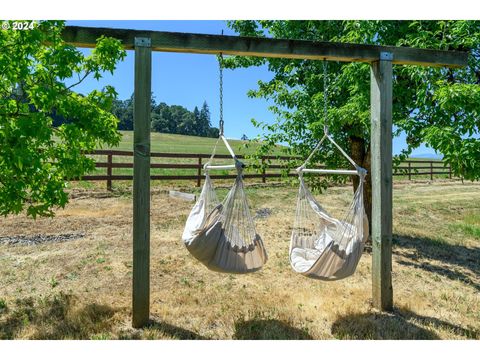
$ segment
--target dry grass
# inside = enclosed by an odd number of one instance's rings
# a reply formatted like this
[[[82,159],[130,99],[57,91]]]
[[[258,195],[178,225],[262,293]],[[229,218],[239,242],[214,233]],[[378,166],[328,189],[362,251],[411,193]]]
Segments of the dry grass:
[[[183,226],[192,204],[168,198],[159,188],[152,194],[151,279],[151,325],[143,330],[133,330],[130,325],[130,304],[132,273],[131,223],[131,199],[129,195],[111,196],[99,190],[73,189],[74,200],[53,219],[28,220],[23,216],[1,218],[0,236],[84,232],[84,238],[67,242],[34,246],[0,246],[0,338],[163,339],[392,339],[460,339],[480,337],[480,237],[480,185],[455,183],[411,184],[395,184],[393,280],[396,311],[390,314],[378,312],[371,307],[371,255],[365,252],[355,276],[339,282],[321,282],[305,278],[292,272],[288,262],[288,246],[295,205],[296,187],[248,187],[252,209],[269,208],[273,214],[257,222],[258,231],[263,236],[270,258],[262,272],[248,275],[229,275],[210,272],[191,257],[180,241]],[[347,204],[351,195],[351,188],[331,188],[322,198],[328,210]]]

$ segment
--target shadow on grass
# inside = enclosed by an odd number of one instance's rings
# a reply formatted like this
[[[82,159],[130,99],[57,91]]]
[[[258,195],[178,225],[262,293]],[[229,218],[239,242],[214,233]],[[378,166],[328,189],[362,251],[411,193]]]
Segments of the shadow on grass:
[[[274,319],[252,319],[254,320],[240,321],[235,322],[235,333],[233,337],[234,339],[243,340],[303,340],[312,339],[307,330],[294,327],[287,323],[286,322]]]
[[[480,260],[480,247],[467,247],[460,245],[455,245],[445,242],[429,238],[421,237],[399,236],[394,234],[393,241],[395,246],[393,252],[405,259],[397,259],[397,263],[425,270],[448,278],[454,280],[459,280],[473,287],[480,292]],[[395,247],[399,248],[415,250],[415,251],[407,253],[396,251]],[[447,266],[441,266],[429,263],[428,260],[440,261]],[[452,264],[455,268],[448,266]]]
[[[12,309],[8,309],[1,314],[0,319],[0,339],[14,339],[21,336],[31,339],[89,339],[96,334],[109,332],[113,325],[113,317],[116,311],[115,309],[109,306],[94,303],[85,305],[75,306],[75,300],[73,296],[61,293],[52,297],[34,300],[33,298],[17,299]]]
[[[165,335],[173,339],[184,340],[209,340],[209,338],[204,337],[195,332],[163,322],[151,319],[148,325],[144,329],[144,338],[152,338],[150,339],[158,338],[158,336],[149,336],[149,333],[155,333],[159,332],[160,334]]]
[[[392,313],[358,313],[339,317],[333,324],[331,330],[335,338],[340,339],[352,339],[356,340],[373,339],[398,339],[409,340],[418,339],[429,340],[440,339],[438,335],[433,331],[424,327],[442,328],[468,339],[478,339],[479,335],[477,331],[463,328],[459,326],[431,317],[419,315],[404,309],[397,309]]]

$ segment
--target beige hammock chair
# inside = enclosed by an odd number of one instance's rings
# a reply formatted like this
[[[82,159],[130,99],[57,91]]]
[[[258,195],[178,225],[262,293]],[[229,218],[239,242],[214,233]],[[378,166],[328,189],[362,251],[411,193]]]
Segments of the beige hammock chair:
[[[291,266],[296,272],[309,277],[324,280],[340,280],[353,274],[362,255],[364,244],[369,235],[368,220],[364,209],[363,192],[366,170],[358,166],[337,144],[329,134],[328,129],[325,135],[302,166],[297,169],[300,184],[299,188],[294,225],[292,233],[289,253]],[[353,199],[345,215],[340,219],[334,218],[319,204],[309,190],[303,178],[304,173],[347,175],[354,175],[359,176],[359,185],[355,192]],[[306,169],[305,166],[326,138],[333,143],[352,164],[357,170]]]
[[[189,214],[183,234],[182,239],[189,252],[210,270],[221,272],[242,274],[260,270],[267,260],[267,254],[261,238],[256,231],[254,221],[250,213],[246,195],[244,190],[243,177],[244,164],[240,162],[223,134],[224,123],[223,118],[223,72],[222,55],[220,54],[219,62],[220,82],[220,113],[219,136],[213,150],[211,158],[204,167],[205,177],[204,185],[198,200]],[[219,202],[209,174],[213,170],[236,170],[237,174],[234,184],[223,201]],[[221,138],[234,161],[233,165],[212,165],[218,143]]]
[[[209,162],[204,166],[205,176],[205,182],[198,200],[191,211],[186,223],[182,238],[184,243],[191,254],[208,268],[214,271],[230,273],[247,273],[259,270],[267,260],[267,255],[261,238],[256,231],[253,219],[250,213],[242,179],[244,165],[235,156],[225,137],[221,135],[220,137],[224,142],[233,157],[235,164],[231,165],[210,165],[215,153],[215,149]],[[238,171],[234,184],[223,201],[219,202],[209,175],[209,170],[234,170]]]
[[[292,268],[298,273],[313,278],[324,280],[340,280],[352,275],[355,271],[363,251],[364,244],[369,235],[368,220],[365,212],[363,192],[365,179],[367,171],[356,164],[334,140],[328,131],[327,92],[327,63],[324,59],[323,66],[324,104],[324,135],[303,164],[297,170],[300,181],[294,225],[291,237],[289,257]],[[349,208],[341,219],[334,218],[319,204],[309,190],[303,178],[304,173],[359,176],[359,184]],[[309,169],[305,167],[321,146],[325,140],[330,141],[353,166],[355,170],[325,169]]]

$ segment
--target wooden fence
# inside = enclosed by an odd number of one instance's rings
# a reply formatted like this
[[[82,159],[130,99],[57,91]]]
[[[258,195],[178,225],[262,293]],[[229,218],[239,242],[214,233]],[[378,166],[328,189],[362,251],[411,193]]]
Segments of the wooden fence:
[[[163,175],[151,174],[151,180],[195,180],[198,187],[199,187],[204,176],[202,170],[204,165],[212,155],[210,154],[194,154],[184,153],[180,154],[174,153],[163,153],[151,152],[151,158],[176,159],[185,159],[196,160],[196,163],[158,163],[152,162],[150,166],[153,169],[187,169],[196,170],[196,174],[186,175]],[[106,181],[108,190],[112,190],[112,181],[117,180],[133,180],[133,175],[119,175],[113,174],[113,169],[117,168],[126,169],[133,169],[133,162],[113,162],[114,156],[129,157],[133,157],[133,151],[107,150],[97,150],[87,155],[92,155],[96,156],[101,155],[106,156],[106,162],[96,161],[96,168],[106,168],[106,175],[84,175],[81,180],[94,181]],[[295,160],[295,157],[279,156],[263,156],[261,160],[264,164],[263,169],[260,173],[245,173],[243,178],[256,178],[261,179],[264,184],[268,178],[280,178],[284,175],[280,172],[272,173],[268,173],[266,169],[284,169],[286,165],[276,164],[269,164],[268,161],[286,161]],[[236,174],[210,174],[211,179],[234,179]],[[231,159],[231,155],[215,155],[215,159]],[[244,156],[238,155],[238,159],[244,159]],[[290,173],[286,176],[297,176],[293,173]]]
[[[411,180],[413,176],[429,176],[432,181],[434,175],[447,175],[451,180],[452,176],[451,168],[449,164],[444,164],[442,160],[406,160],[399,165],[393,169],[393,176],[408,176],[408,179]]]
[[[195,180],[198,187],[200,186],[203,178],[203,174],[202,170],[205,163],[210,158],[211,154],[167,153],[163,153],[151,152],[151,158],[178,159],[196,160],[196,162],[188,163],[159,163],[151,162],[151,169],[185,169],[196,170],[195,174],[185,175],[165,175],[151,174],[151,180]],[[133,151],[107,150],[97,150],[87,155],[102,156],[106,157],[106,161],[96,161],[96,169],[106,168],[106,174],[102,175],[84,175],[81,180],[94,181],[106,181],[108,190],[112,190],[112,181],[117,180],[133,180],[133,175],[129,174],[113,174],[113,169],[133,169],[133,161],[129,162],[114,162],[114,157],[133,157]],[[451,168],[447,166],[440,160],[407,160],[394,169],[393,176],[404,176],[411,180],[413,176],[428,176],[433,180],[433,175],[448,175],[450,179],[452,177]],[[286,175],[277,170],[281,169],[287,169],[286,164],[276,164],[270,163],[276,161],[292,161],[299,160],[299,158],[283,156],[262,156],[261,161],[263,166],[260,173],[245,173],[243,178],[255,178],[262,179],[262,183],[266,183],[267,178],[280,178]],[[212,174],[211,179],[232,179],[237,176],[234,174]],[[231,159],[230,155],[216,155],[214,159]],[[287,175],[291,177],[297,176],[296,173],[290,171]],[[267,169],[278,169],[273,173],[267,172]],[[237,156],[240,160],[245,157]]]

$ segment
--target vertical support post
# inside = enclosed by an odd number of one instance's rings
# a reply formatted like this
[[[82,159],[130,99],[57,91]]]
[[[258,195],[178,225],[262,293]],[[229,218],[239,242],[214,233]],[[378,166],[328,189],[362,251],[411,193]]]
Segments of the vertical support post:
[[[411,163],[412,162],[408,161],[408,169],[409,175],[408,173],[409,177],[409,180],[411,180]]]
[[[135,66],[134,71],[135,75],[134,86],[134,150],[133,195],[133,272],[132,315],[132,326],[136,328],[145,326],[149,320],[149,309],[150,281],[149,277],[150,227],[150,153],[151,71],[151,42],[149,38],[135,38]]]
[[[452,169],[450,163],[449,166],[449,179],[452,179]]]
[[[111,180],[112,174],[113,156],[110,152],[107,157],[107,174],[108,178],[107,183],[107,191],[112,191],[112,178]]]
[[[262,183],[266,183],[266,175],[265,160],[264,156],[262,156]]]
[[[197,178],[197,187],[200,187],[201,185],[201,179],[202,173],[201,175],[202,167],[202,158],[203,157],[199,156],[198,161]]]
[[[392,268],[392,66],[393,54],[381,52],[379,60],[371,63],[371,134],[372,154],[371,173],[372,183],[372,248],[373,252],[372,275],[372,291],[373,305],[380,310],[393,310],[393,296],[391,272]]]
[[[430,175],[432,181],[433,179],[433,161],[430,161]]]

